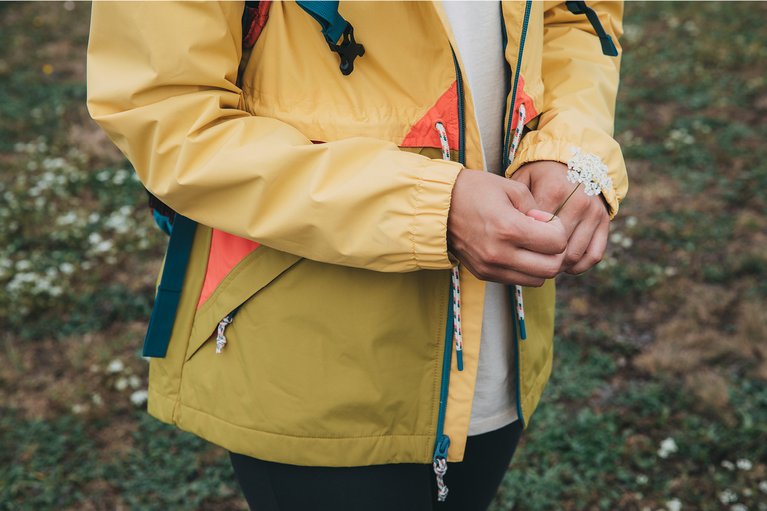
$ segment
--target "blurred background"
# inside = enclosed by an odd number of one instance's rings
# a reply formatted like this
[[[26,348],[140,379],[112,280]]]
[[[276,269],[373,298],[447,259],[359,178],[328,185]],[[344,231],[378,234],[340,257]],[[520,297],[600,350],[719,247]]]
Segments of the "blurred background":
[[[555,372],[498,496],[494,510],[767,510],[767,85],[767,3],[628,3],[626,8],[623,73],[616,130],[627,160],[632,185],[612,230],[606,260],[584,276],[560,278]],[[85,2],[34,3],[0,3],[0,510],[246,510],[223,450],[155,420],[145,413],[148,364],[139,354],[166,239],[150,220],[142,188],[128,165],[85,112],[85,55],[90,6]]]

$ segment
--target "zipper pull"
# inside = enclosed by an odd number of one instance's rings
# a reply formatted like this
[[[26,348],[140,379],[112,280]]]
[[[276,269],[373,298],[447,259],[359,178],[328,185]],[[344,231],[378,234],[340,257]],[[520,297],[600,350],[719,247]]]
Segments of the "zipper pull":
[[[221,354],[223,349],[227,342],[225,334],[225,330],[228,325],[232,323],[234,314],[230,313],[219,322],[217,327],[216,342],[216,354]]]
[[[438,440],[435,447],[435,451],[433,459],[433,469],[435,474],[437,486],[437,499],[440,503],[445,501],[449,490],[444,481],[444,476],[446,473],[448,468],[447,463],[447,454],[450,443],[450,438],[446,435],[441,435]]]

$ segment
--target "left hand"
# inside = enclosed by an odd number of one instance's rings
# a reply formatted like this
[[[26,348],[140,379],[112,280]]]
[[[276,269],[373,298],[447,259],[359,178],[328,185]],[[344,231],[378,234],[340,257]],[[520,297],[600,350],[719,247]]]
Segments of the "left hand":
[[[565,257],[560,270],[572,274],[583,273],[601,261],[605,251],[609,232],[609,216],[601,194],[596,196],[586,195],[581,184],[557,216],[565,227],[568,241]],[[549,161],[538,161],[523,165],[510,178],[527,185],[537,203],[538,209],[553,212],[559,207],[577,185],[567,180],[567,166],[559,162]]]

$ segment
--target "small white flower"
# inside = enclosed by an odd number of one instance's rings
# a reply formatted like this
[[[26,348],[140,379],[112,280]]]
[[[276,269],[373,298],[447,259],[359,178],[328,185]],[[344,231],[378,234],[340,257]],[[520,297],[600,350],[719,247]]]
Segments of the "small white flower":
[[[728,460],[725,460],[721,462],[721,466],[727,470],[732,471],[735,469],[735,465],[732,462]]]
[[[110,251],[114,247],[114,242],[111,240],[103,240],[93,246],[93,251],[96,253],[102,253]]]
[[[751,461],[747,459],[737,459],[736,464],[737,468],[744,471],[748,471],[752,469],[753,465]]]
[[[657,455],[662,458],[668,458],[670,454],[676,453],[678,451],[678,447],[674,439],[669,437],[662,441],[660,447],[657,452]]]
[[[128,379],[128,384],[129,384],[131,388],[135,389],[139,388],[141,384],[141,380],[138,376],[134,375],[131,375]]]
[[[730,507],[730,511],[748,511],[748,509],[745,505],[738,503],[739,504],[734,504],[734,505]]]
[[[114,385],[116,390],[121,391],[126,390],[129,384],[129,383],[128,379],[124,377],[120,377],[115,381],[115,385]]]
[[[767,480],[763,480],[765,481],[761,481],[758,485],[759,490],[764,493],[767,494]]]
[[[649,477],[643,474],[641,474],[636,477],[636,483],[640,485],[644,485],[648,483],[649,481]]]
[[[67,275],[72,274],[75,270],[75,266],[69,262],[65,262],[60,265],[59,266],[59,271],[64,274]]]
[[[631,247],[633,245],[633,241],[631,238],[627,237],[626,237],[621,241],[620,245],[624,248],[627,249]]]
[[[146,402],[148,398],[148,394],[147,390],[136,390],[131,394],[130,399],[132,403],[136,406],[141,406]]]
[[[633,216],[631,216],[626,219],[626,227],[631,228],[635,227],[637,225],[638,221],[637,217]]]
[[[76,414],[80,414],[84,413],[87,409],[87,407],[86,406],[82,404],[76,403],[71,408],[72,413]]]
[[[668,511],[681,511],[682,507],[682,504],[680,500],[676,498],[675,498],[666,502],[666,507]]]
[[[96,406],[100,406],[103,405],[103,398],[99,395],[101,394],[93,394],[92,397],[92,401]]]
[[[724,504],[730,504],[736,502],[738,498],[737,494],[733,491],[729,489],[725,489],[724,491],[720,492],[718,496],[721,503]]]
[[[125,367],[123,362],[119,359],[114,359],[107,365],[106,372],[110,374],[118,373],[123,371]]]
[[[64,226],[70,225],[75,223],[78,219],[78,215],[74,212],[70,211],[58,217],[56,221],[57,225]]]

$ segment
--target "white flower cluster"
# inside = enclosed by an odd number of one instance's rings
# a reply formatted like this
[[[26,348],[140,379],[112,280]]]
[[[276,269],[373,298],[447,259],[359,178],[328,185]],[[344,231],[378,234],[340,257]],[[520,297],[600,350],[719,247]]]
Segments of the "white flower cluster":
[[[662,441],[660,447],[657,452],[657,455],[662,458],[667,458],[678,451],[678,447],[675,441],[672,437],[668,437]]]
[[[603,189],[612,189],[612,181],[608,174],[608,168],[597,155],[589,153],[585,153],[576,147],[571,147],[573,155],[567,163],[568,167],[567,178],[572,183],[582,183],[586,194],[590,196],[598,195]]]

